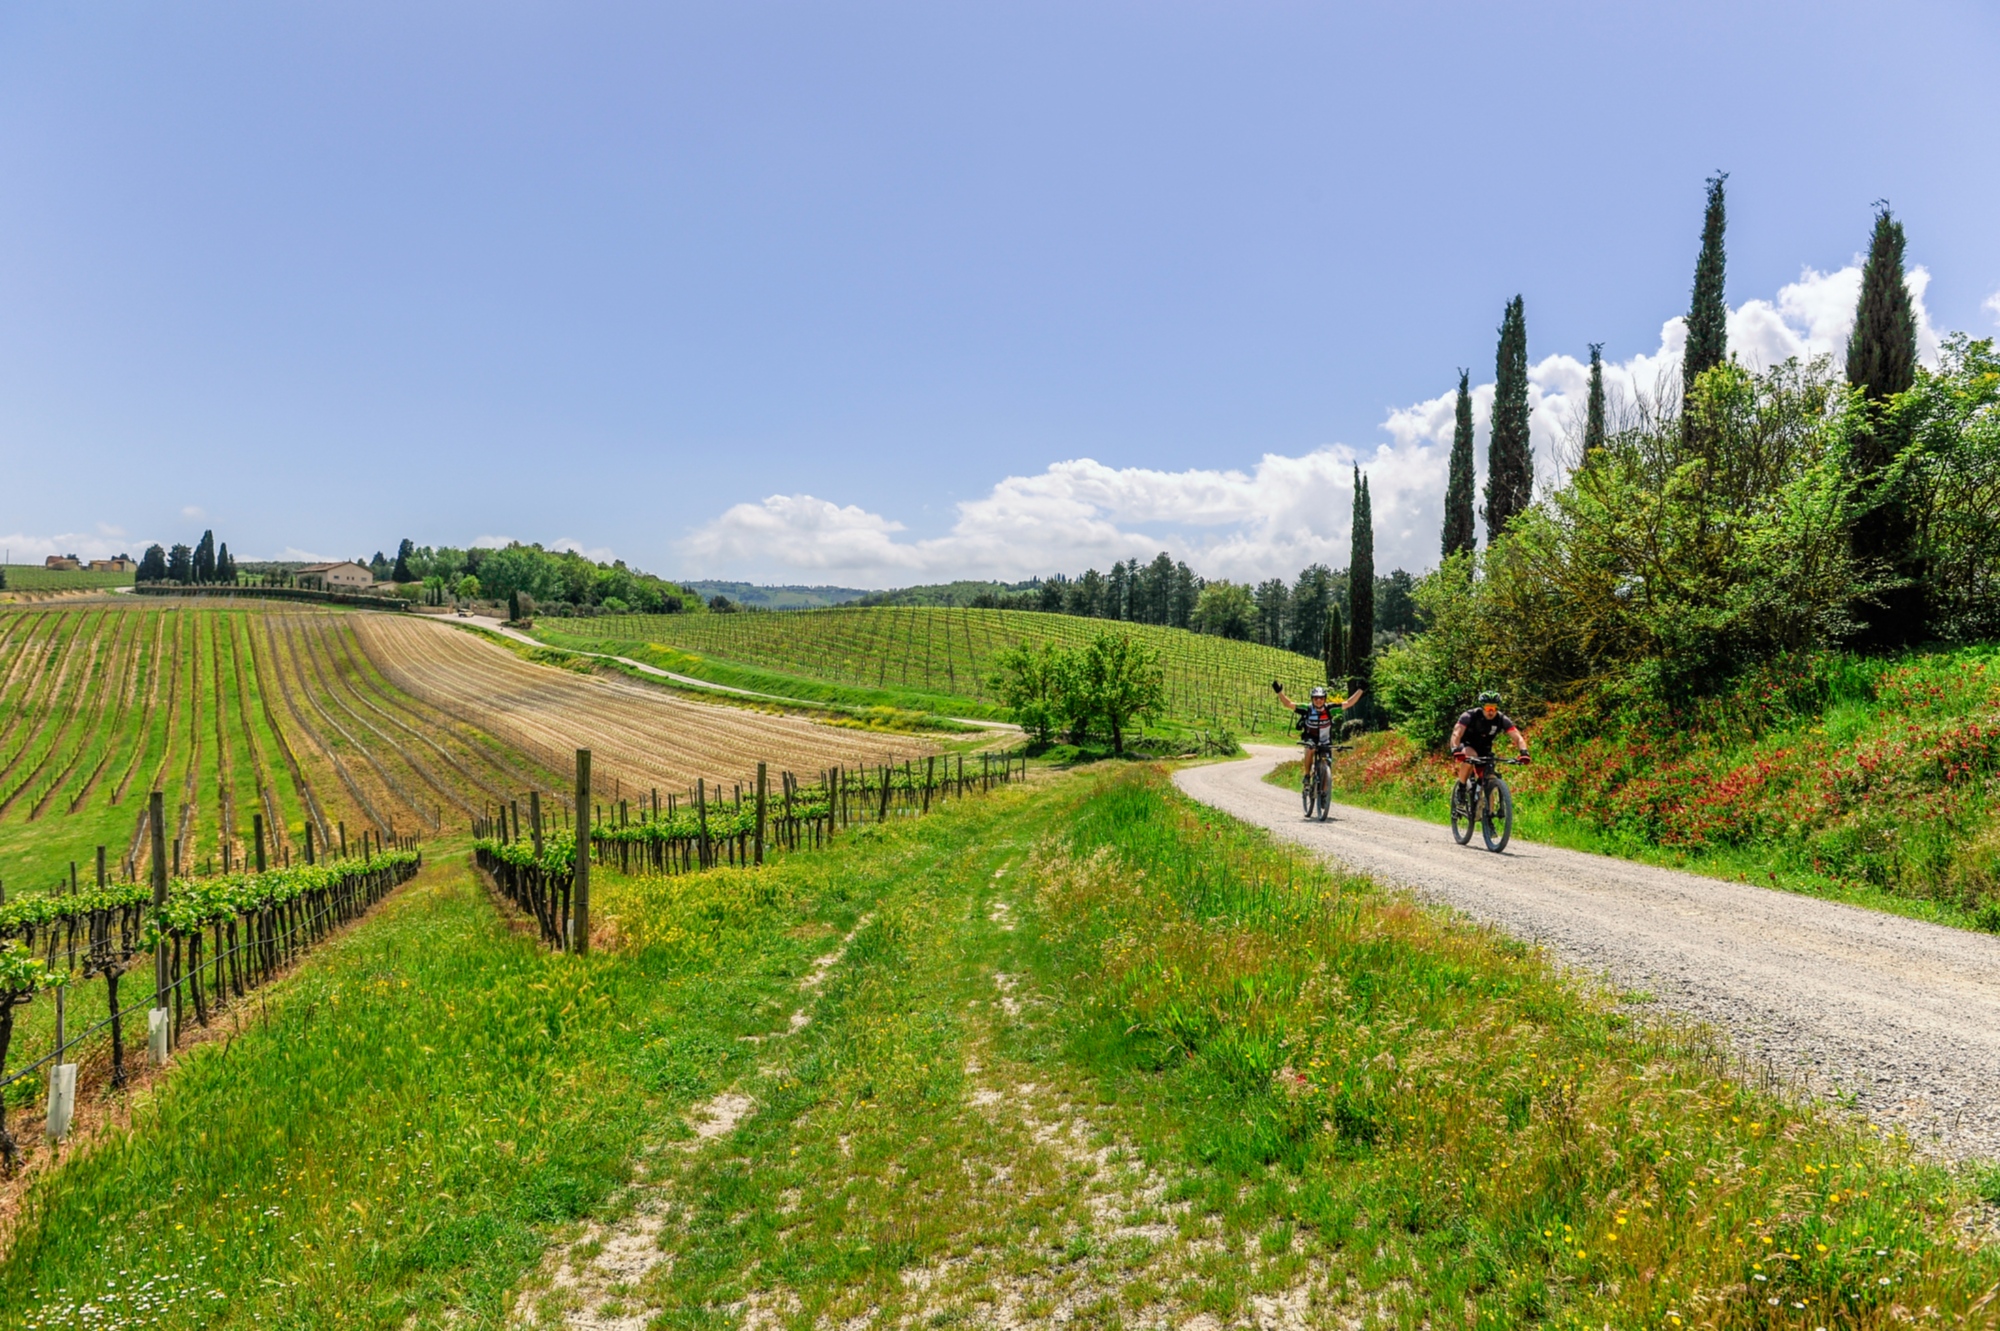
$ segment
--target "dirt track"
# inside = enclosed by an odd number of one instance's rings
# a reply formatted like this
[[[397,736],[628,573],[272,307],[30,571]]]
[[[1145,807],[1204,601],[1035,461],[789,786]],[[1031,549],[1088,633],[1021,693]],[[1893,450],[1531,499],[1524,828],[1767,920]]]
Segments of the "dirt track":
[[[1875,1122],[1901,1124],[1918,1145],[1952,1156],[2000,1156],[2000,939],[1798,895],[1518,841],[1500,855],[1455,844],[1445,826],[1339,805],[1325,824],[1303,822],[1297,795],[1260,779],[1293,750],[1253,745],[1251,760],[1184,769],[1175,780],[1191,796],[1382,881],[1400,884],[1521,938],[1545,944],[1561,961],[1728,1031],[1746,1058],[1768,1059],[1818,1097],[1848,1092]]]

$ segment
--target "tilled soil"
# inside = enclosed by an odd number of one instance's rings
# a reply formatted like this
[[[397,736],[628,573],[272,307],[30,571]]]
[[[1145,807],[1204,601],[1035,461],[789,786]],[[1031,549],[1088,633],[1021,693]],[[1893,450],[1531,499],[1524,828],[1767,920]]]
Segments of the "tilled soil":
[[[1549,949],[1560,961],[1728,1032],[1741,1055],[1826,1100],[1849,1098],[1876,1123],[1900,1125],[1918,1146],[1948,1157],[2000,1156],[2000,939],[1824,900],[1615,859],[1516,841],[1500,854],[1456,845],[1444,826],[1337,804],[1326,823],[1303,821],[1297,795],[1262,781],[1273,765],[1296,755],[1288,748],[1253,746],[1250,760],[1184,769],[1175,780],[1188,795],[1381,881],[1397,884]]]

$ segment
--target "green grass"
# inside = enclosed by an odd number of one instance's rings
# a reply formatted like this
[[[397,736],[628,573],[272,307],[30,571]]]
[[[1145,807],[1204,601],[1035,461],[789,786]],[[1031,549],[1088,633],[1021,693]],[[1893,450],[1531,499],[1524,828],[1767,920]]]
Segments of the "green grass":
[[[1275,676],[1297,691],[1323,681],[1321,663],[1296,653],[1169,628],[1023,611],[925,607],[836,607],[831,609],[725,615],[607,616],[581,620],[543,619],[535,634],[556,645],[612,651],[712,682],[852,705],[887,705],[950,715],[997,717],[991,684],[997,654],[1020,643],[1076,645],[1103,631],[1128,632],[1159,651],[1167,671],[1170,722],[1186,726],[1217,726],[1240,732],[1282,731],[1288,718],[1272,701],[1268,683]]]
[[[600,909],[622,947],[584,959],[551,955],[500,927],[464,869],[446,863],[311,962],[233,1044],[194,1051],[118,1136],[41,1185],[0,1278],[0,1302],[26,1326],[80,1325],[52,1314],[114,1274],[123,1292],[154,1279],[164,1327],[497,1325],[510,1287],[551,1315],[575,1298],[547,1278],[564,1262],[582,1269],[613,1227],[654,1214],[666,1258],[632,1290],[588,1286],[598,1306],[651,1310],[655,1327],[729,1326],[762,1314],[786,1326],[1056,1318],[1097,1325],[1247,1318],[1280,1306],[1401,1325],[1886,1327],[1927,1306],[1947,1325],[2000,1279],[2000,1251],[1961,1246],[1955,1220],[1983,1181],[1922,1163],[1863,1124],[1815,1116],[1748,1087],[1699,1035],[1646,1027],[1524,948],[1350,878],[1177,795],[1160,769],[1124,764],[956,803],[926,819],[853,831],[830,852],[794,854],[767,868],[649,881],[600,876]],[[733,1133],[696,1144],[684,1117],[724,1089],[754,1102]],[[800,983],[846,937],[845,955],[816,986]]]
[[[8,564],[0,566],[5,572],[5,590],[40,592],[71,590],[95,590],[134,585],[135,573],[80,570],[73,571],[49,569],[42,565],[20,565]]]

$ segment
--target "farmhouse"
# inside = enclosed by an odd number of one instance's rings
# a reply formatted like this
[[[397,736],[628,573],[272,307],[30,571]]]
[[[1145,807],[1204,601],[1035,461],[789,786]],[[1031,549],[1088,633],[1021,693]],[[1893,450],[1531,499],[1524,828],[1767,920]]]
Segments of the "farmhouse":
[[[374,584],[374,575],[366,566],[350,561],[306,565],[295,573],[295,582],[301,587],[319,587],[326,590],[366,588]]]
[[[95,559],[89,562],[90,571],[105,572],[136,572],[137,564],[125,553],[109,559]]]
[[[81,569],[81,563],[76,555],[51,555],[46,558],[45,567],[50,570],[77,571]]]

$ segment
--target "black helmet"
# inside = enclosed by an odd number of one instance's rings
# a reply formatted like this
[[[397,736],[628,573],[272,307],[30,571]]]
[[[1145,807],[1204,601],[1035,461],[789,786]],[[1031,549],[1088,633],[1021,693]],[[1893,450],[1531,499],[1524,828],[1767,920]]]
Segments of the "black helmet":
[[[1489,690],[1481,692],[1478,696],[1478,706],[1483,707],[1489,704],[1499,707],[1502,701],[1500,693]]]

